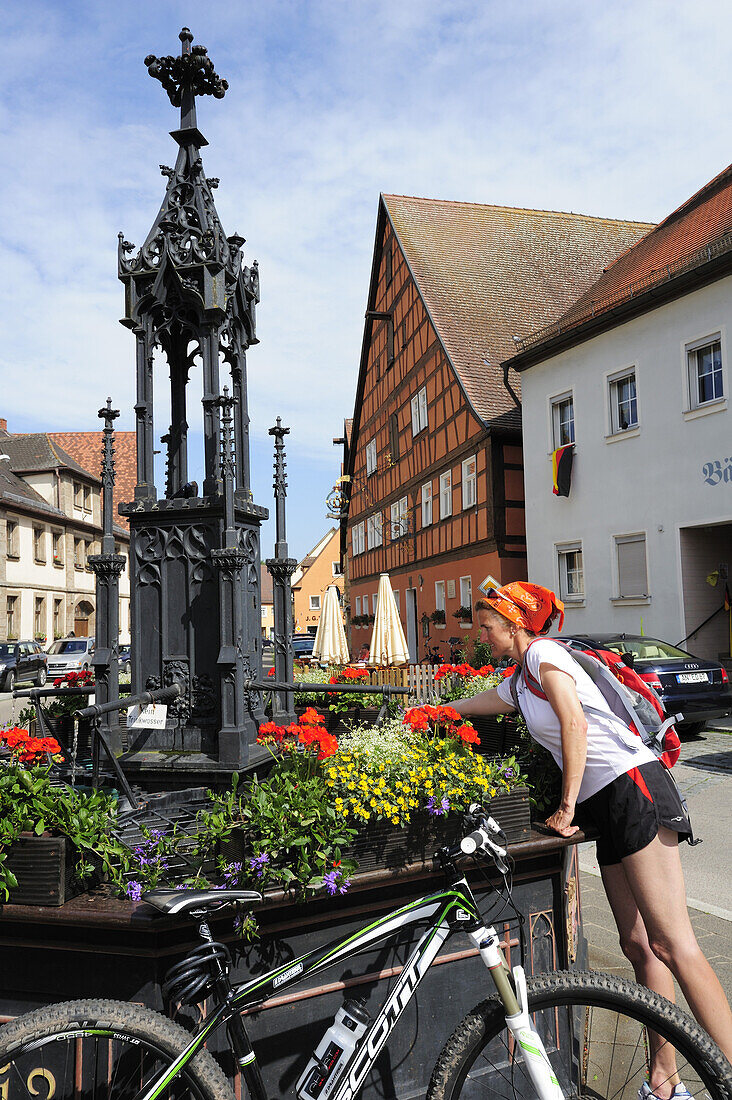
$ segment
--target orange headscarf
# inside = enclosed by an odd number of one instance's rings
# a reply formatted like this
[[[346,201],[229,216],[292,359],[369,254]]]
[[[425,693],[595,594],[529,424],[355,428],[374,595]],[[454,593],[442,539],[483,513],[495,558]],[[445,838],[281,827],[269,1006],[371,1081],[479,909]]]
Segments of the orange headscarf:
[[[564,617],[564,604],[550,589],[527,582],[516,581],[487,592],[485,599],[494,610],[518,626],[536,634],[548,633],[555,618],[559,616],[558,631],[562,628]]]

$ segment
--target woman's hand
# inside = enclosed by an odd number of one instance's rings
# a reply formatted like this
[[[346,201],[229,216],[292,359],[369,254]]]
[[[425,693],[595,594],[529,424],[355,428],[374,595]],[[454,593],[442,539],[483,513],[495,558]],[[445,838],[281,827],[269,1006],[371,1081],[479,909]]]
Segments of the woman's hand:
[[[570,837],[579,831],[579,826],[572,824],[574,816],[574,810],[563,809],[561,807],[545,821],[546,826],[550,828],[561,836],[566,837]]]

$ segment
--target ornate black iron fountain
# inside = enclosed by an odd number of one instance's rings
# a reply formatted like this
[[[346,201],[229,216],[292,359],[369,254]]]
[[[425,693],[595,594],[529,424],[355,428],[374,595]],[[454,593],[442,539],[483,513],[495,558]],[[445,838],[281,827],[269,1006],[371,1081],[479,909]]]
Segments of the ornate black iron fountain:
[[[160,81],[174,106],[180,107],[180,128],[171,133],[179,148],[174,168],[160,166],[167,183],[163,204],[144,243],[138,251],[119,234],[118,274],[125,287],[125,325],[136,335],[136,385],[137,481],[133,501],[119,505],[119,512],[129,518],[131,537],[133,691],[178,684],[182,692],[169,708],[166,730],[140,730],[132,737],[124,766],[134,778],[166,781],[212,780],[249,762],[261,714],[259,693],[245,691],[244,682],[261,677],[260,526],[269,512],[253,503],[250,485],[246,350],[256,342],[255,309],[260,297],[257,262],[248,267],[242,264],[243,237],[224,233],[212,196],[219,181],[205,176],[200,151],[207,143],[196,122],[196,96],[224,97],[228,84],[218,76],[204,46],[192,46],[193,35],[183,28],[181,56],[146,57],[149,74]],[[165,493],[159,500],[155,485],[154,351],[165,355],[170,375],[170,425],[162,438],[166,455]],[[202,489],[189,479],[187,384],[191,373],[201,371],[204,468]],[[232,392],[221,394],[221,366],[228,371]]]

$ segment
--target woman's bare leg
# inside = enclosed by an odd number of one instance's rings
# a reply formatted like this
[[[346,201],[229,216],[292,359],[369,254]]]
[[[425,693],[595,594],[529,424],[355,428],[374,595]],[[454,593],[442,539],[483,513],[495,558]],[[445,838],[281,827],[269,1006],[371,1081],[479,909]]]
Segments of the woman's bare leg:
[[[602,879],[611,909],[618,929],[621,948],[631,964],[637,981],[673,1002],[675,997],[673,977],[666,965],[658,959],[651,948],[643,919],[634,898],[622,862],[601,868]],[[652,1090],[660,1097],[668,1097],[680,1079],[677,1072],[675,1050],[668,1042],[649,1030],[649,1039],[651,1062],[649,1069],[649,1083]]]
[[[630,889],[644,922],[651,948],[656,957],[669,968],[677,980],[694,1015],[722,1050],[728,1059],[732,1061],[732,1013],[723,990],[713,970],[698,946],[687,912],[685,887],[678,846],[678,835],[662,826],[653,841],[642,850],[624,858],[622,864]]]

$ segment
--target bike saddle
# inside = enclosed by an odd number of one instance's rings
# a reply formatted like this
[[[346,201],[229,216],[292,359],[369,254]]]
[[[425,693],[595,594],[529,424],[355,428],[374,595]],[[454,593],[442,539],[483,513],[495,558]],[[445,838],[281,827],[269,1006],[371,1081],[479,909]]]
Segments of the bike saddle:
[[[237,902],[250,906],[260,903],[263,899],[260,893],[246,890],[232,889],[179,890],[167,888],[156,888],[142,894],[140,899],[168,915],[175,915],[194,912],[209,912],[231,903]]]

